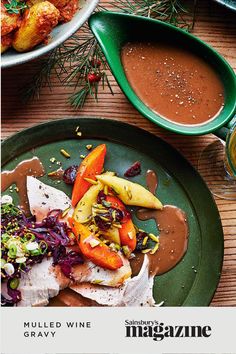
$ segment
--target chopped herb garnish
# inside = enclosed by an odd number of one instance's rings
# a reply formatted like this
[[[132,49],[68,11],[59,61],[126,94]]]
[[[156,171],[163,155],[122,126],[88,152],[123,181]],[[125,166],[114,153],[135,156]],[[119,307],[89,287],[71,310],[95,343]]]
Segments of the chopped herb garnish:
[[[9,14],[19,14],[19,13],[29,7],[28,6],[25,2],[23,2],[15,0],[11,0],[6,4],[4,4],[4,6]]]
[[[14,278],[10,280],[10,288],[16,290],[19,285],[19,279],[18,278]]]
[[[107,200],[102,200],[103,207],[104,206],[108,208],[111,207],[111,203],[106,201]]]

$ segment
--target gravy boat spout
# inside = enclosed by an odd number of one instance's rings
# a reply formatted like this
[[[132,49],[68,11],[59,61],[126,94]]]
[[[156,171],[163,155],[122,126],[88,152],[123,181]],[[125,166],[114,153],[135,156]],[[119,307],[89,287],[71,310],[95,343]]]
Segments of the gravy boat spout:
[[[132,104],[142,115],[156,124],[164,128],[180,134],[193,135],[199,135],[214,132],[217,134],[217,130],[222,127],[228,127],[232,124],[230,122],[236,111],[236,77],[234,71],[223,57],[208,45],[199,39],[183,30],[161,21],[138,16],[105,11],[96,13],[89,18],[89,26],[97,39],[102,49],[113,74],[124,93]],[[223,108],[217,116],[213,119],[197,125],[187,125],[176,123],[166,119],[148,107],[137,95],[127,79],[125,71],[122,64],[121,55],[122,48],[129,42],[160,42],[161,41],[169,45],[178,46],[187,50],[201,58],[209,64],[219,77],[224,89],[224,104]]]

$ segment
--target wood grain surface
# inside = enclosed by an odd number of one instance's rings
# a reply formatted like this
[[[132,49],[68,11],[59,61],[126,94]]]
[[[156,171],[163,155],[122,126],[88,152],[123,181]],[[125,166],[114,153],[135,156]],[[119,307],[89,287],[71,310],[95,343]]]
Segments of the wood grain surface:
[[[129,103],[115,82],[114,78],[110,74],[110,79],[115,93],[113,97],[108,90],[102,91],[98,104],[92,99],[88,99],[84,108],[80,111],[72,109],[68,103],[68,96],[74,89],[62,87],[56,78],[52,78],[52,91],[46,87],[42,90],[40,98],[29,103],[22,103],[19,93],[20,88],[28,81],[38,67],[38,60],[19,66],[4,70],[2,74],[2,138],[5,138],[25,128],[50,120],[63,118],[68,116],[73,117],[85,116],[89,117],[104,117],[124,121],[147,130],[167,141],[176,148],[196,167],[202,149],[216,138],[212,134],[195,137],[187,137],[174,134],[159,128],[141,116]],[[196,17],[196,21],[193,33],[211,45],[222,54],[236,71],[236,12],[232,12],[212,1],[199,0]],[[224,262],[221,279],[211,305],[216,306],[236,306],[236,203],[216,198],[216,202],[220,213],[224,232],[225,248]],[[106,0],[102,1],[104,5]]]

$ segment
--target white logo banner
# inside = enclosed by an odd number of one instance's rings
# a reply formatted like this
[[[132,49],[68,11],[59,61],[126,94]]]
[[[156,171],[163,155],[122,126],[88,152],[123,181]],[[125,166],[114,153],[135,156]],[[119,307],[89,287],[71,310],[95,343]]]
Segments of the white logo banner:
[[[103,308],[85,307],[77,308],[50,307],[46,308],[2,308],[1,324],[2,346],[2,353],[9,354],[133,354],[236,354],[236,308],[212,308],[208,307],[200,308],[161,307],[155,308]]]

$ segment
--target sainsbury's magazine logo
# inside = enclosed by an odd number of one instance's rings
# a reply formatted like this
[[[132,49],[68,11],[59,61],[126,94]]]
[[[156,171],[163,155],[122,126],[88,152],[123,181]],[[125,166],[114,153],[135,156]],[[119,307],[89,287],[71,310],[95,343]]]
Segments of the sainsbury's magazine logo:
[[[126,337],[131,338],[151,338],[155,341],[161,341],[166,338],[207,338],[211,336],[212,328],[208,325],[204,326],[196,325],[179,326],[166,325],[162,322],[155,321],[147,321],[139,320],[141,321],[133,320],[125,320],[125,325]]]

